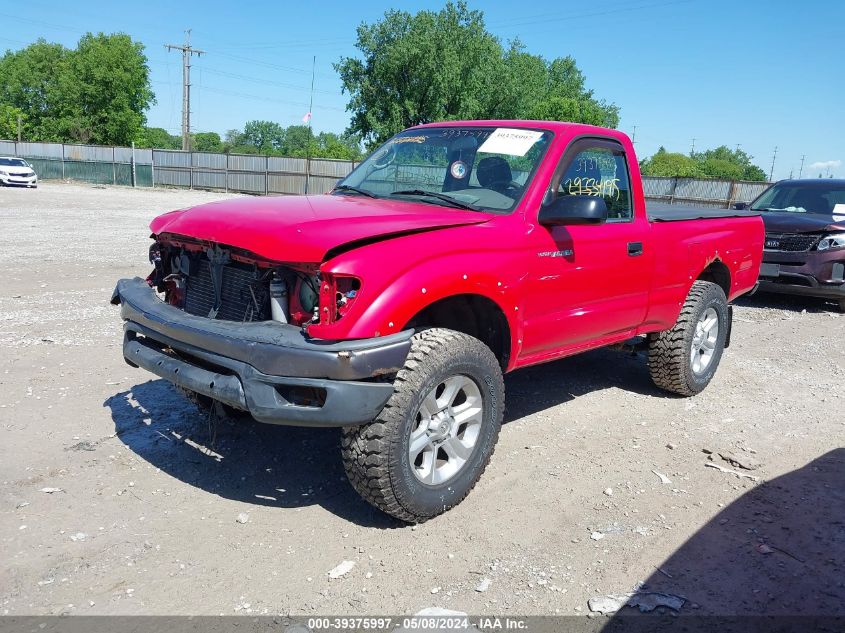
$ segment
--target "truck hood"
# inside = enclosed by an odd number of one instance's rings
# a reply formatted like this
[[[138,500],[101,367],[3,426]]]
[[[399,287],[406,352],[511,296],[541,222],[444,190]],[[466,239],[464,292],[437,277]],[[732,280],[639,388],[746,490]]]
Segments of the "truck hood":
[[[483,223],[492,218],[490,214],[450,208],[423,203],[342,195],[305,196],[245,198],[215,202],[164,214],[154,219],[149,225],[154,235],[171,234],[243,249],[265,258],[282,262],[322,262],[329,251],[343,246],[429,230]]]
[[[767,231],[781,233],[815,233],[831,231],[845,231],[845,218],[839,215],[835,216],[831,215],[790,212],[765,211],[760,213]]]

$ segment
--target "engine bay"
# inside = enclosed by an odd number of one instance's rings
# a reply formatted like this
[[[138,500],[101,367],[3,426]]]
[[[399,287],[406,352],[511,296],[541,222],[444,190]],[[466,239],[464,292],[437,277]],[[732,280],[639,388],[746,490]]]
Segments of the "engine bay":
[[[152,244],[149,251],[149,259],[154,268],[147,280],[161,295],[165,302],[196,316],[240,322],[275,321],[301,326],[335,321],[340,318],[357,295],[361,283],[355,278],[324,279],[317,264],[283,264],[264,260],[248,252],[215,244],[199,243],[182,239],[160,240]]]

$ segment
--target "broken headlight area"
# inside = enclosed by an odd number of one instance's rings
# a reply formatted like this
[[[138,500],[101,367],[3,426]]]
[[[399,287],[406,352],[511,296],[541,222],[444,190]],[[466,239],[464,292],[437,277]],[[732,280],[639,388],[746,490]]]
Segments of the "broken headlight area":
[[[358,278],[351,276],[323,273],[320,282],[319,307],[319,324],[331,324],[341,319],[351,308],[360,292],[362,282]]]
[[[150,247],[150,262],[155,266],[147,280],[163,297],[164,301],[190,314],[207,318],[243,322],[272,320],[297,325],[303,325],[313,321],[319,312],[318,300],[320,283],[317,265],[282,265],[264,260],[245,252],[213,245],[184,242],[165,243],[157,241]]]
[[[845,233],[835,233],[824,236],[819,242],[816,247],[817,250],[822,251],[837,248],[845,248]]]

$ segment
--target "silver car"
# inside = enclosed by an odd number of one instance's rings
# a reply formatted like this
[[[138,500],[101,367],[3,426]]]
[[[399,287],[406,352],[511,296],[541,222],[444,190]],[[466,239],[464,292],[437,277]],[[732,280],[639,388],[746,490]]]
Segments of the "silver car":
[[[33,168],[28,162],[23,159],[15,157],[4,157],[0,156],[0,185],[5,186],[23,186],[31,188],[37,188],[38,178]]]

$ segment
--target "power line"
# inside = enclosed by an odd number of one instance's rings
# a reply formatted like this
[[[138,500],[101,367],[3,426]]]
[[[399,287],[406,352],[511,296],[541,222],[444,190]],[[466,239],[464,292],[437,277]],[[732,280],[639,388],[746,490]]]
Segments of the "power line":
[[[328,48],[339,48],[340,45],[351,46],[354,42],[347,38],[313,39],[296,41],[256,43],[241,43],[231,42],[225,45],[221,45],[216,47],[224,50],[231,50],[236,49],[260,51],[258,50],[281,49],[292,49],[313,48],[318,45],[322,51]]]
[[[191,28],[185,31],[186,37],[184,45],[165,44],[165,47],[168,51],[173,50],[178,50],[182,51],[183,57],[183,95],[182,118],[182,149],[186,151],[190,149],[190,72],[191,66],[190,62],[191,56],[195,54],[199,56],[205,53],[205,51],[193,48],[190,44],[190,40]]]
[[[308,90],[308,86],[275,81],[267,79],[243,75],[204,66],[202,72],[229,78],[238,79],[255,83],[294,89],[299,90]],[[316,93],[339,96],[339,92],[335,91],[321,90],[314,90]]]
[[[521,31],[528,27],[535,25],[543,25],[556,22],[568,22],[579,19],[586,18],[594,18],[604,16],[615,16],[623,12],[638,11],[651,8],[659,8],[667,6],[682,4],[688,4],[694,0],[674,0],[676,1],[663,2],[627,7],[602,11],[577,14],[571,14],[555,18],[555,17],[539,19],[527,19],[520,21],[512,21],[497,23],[494,22],[487,25],[494,29],[496,26],[517,28]],[[544,31],[532,31],[536,33],[552,32],[551,29]],[[634,18],[626,18],[622,16],[626,21],[630,21]],[[560,27],[555,27],[556,31]]]
[[[308,75],[312,75],[312,70],[299,67],[286,66],[252,58],[215,51],[209,51],[218,56],[249,63],[264,66],[269,68]],[[316,72],[317,75],[337,79],[336,74]]]
[[[308,103],[276,99],[260,95],[207,87],[202,88],[207,92],[212,92],[225,95],[242,97],[254,100],[258,100],[278,104],[293,105],[301,107],[308,107]],[[328,106],[319,106],[319,109],[343,112],[347,111],[343,108]]]

